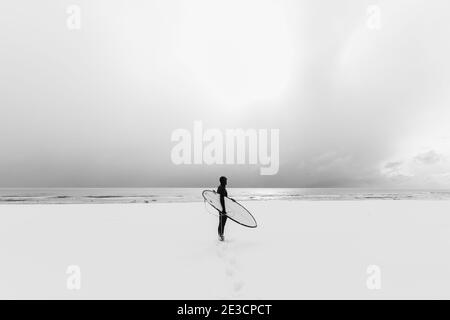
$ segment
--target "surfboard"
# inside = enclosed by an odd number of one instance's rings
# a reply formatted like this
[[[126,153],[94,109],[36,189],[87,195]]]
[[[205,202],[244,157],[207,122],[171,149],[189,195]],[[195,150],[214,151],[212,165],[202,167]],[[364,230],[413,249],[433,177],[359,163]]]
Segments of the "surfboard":
[[[228,218],[237,223],[244,226],[251,228],[257,228],[257,223],[255,219],[249,211],[242,205],[236,201],[230,198],[225,197],[225,204],[226,214]],[[220,196],[217,192],[210,190],[204,190],[202,193],[204,199],[206,203],[216,210],[220,212],[222,211],[222,207],[220,201]]]

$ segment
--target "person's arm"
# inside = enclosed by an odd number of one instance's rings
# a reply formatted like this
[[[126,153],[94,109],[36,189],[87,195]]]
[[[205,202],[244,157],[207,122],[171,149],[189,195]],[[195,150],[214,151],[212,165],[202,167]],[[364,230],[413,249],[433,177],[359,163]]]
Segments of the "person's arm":
[[[221,193],[220,196],[220,202],[222,206],[222,213],[224,213],[225,215],[226,211],[225,206],[225,202],[223,193]]]

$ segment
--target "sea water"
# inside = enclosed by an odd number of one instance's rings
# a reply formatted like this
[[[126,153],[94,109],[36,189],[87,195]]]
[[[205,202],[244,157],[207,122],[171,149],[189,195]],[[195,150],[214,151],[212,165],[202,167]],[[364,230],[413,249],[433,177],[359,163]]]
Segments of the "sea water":
[[[205,187],[203,188],[0,188],[0,204],[62,204],[85,203],[145,203],[190,202],[198,202],[203,201],[202,190],[207,189],[216,189],[212,187]],[[237,200],[244,201],[282,200],[299,201],[304,200],[308,201],[353,200],[450,200],[450,190],[417,190],[342,188],[228,188],[229,196]]]

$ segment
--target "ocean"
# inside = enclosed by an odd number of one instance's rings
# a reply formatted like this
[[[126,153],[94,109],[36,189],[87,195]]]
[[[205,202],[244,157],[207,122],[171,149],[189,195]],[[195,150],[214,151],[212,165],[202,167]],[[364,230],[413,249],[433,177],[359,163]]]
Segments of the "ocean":
[[[201,194],[203,189],[216,189],[212,188],[0,188],[0,204],[55,204],[100,203],[148,203],[197,202],[204,201]],[[229,196],[239,201],[260,201],[275,200],[298,201],[340,201],[388,200],[450,200],[450,190],[410,190],[382,189],[342,188],[228,188]]]

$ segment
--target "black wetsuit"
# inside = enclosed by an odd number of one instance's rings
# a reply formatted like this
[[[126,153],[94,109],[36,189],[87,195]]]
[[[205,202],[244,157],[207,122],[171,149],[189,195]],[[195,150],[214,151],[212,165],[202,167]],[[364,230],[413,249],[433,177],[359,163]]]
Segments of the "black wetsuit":
[[[219,236],[223,236],[225,224],[227,220],[227,216],[224,214],[219,213],[219,221],[218,232]],[[227,197],[227,192],[225,186],[220,185],[217,190],[217,193],[221,195],[220,199],[221,205],[224,207],[221,209],[225,209],[224,211],[226,212],[225,203],[225,201],[223,197]]]

